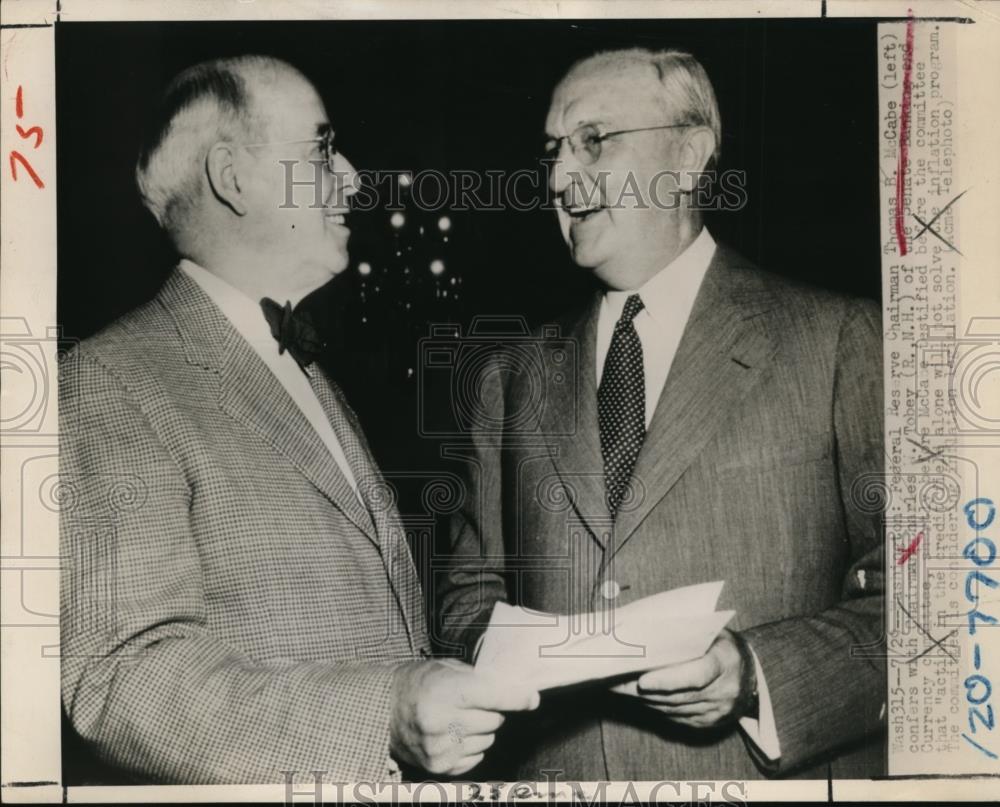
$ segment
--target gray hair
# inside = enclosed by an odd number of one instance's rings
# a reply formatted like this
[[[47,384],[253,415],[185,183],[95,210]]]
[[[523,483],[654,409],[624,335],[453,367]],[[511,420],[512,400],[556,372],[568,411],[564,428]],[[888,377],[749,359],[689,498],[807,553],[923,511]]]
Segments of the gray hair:
[[[677,49],[656,50],[636,46],[635,48],[602,51],[579,61],[572,66],[568,75],[579,72],[589,72],[633,64],[650,67],[655,72],[661,87],[661,100],[667,113],[676,117],[674,122],[708,127],[713,133],[715,138],[714,160],[718,161],[721,149],[721,118],[715,93],[706,71],[697,59],[689,53]]]
[[[156,117],[140,149],[135,171],[135,178],[142,201],[163,228],[174,237],[186,220],[200,192],[204,180],[203,161],[212,144],[221,140],[260,139],[266,127],[255,111],[251,85],[274,80],[279,74],[298,73],[291,65],[269,56],[248,55],[203,62],[188,68],[176,76],[166,88]]]

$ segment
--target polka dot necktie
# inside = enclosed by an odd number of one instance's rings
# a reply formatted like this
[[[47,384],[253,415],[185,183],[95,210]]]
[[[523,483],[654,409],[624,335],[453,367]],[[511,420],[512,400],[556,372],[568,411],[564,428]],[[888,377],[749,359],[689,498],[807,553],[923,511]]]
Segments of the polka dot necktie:
[[[614,518],[625,494],[630,477],[645,436],[645,382],[642,346],[633,322],[634,318],[644,307],[640,297],[634,293],[628,297],[622,314],[615,327],[604,365],[603,373],[598,392],[598,410],[600,438],[604,467],[606,497],[610,515]]]

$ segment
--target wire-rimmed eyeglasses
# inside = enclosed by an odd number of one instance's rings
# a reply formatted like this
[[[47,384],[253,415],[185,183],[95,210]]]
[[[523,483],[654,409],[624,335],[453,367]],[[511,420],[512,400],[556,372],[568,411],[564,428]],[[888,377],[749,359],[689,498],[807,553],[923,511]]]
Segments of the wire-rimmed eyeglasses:
[[[674,124],[643,127],[601,133],[597,126],[593,124],[584,124],[573,131],[570,135],[549,138],[546,142],[544,148],[544,160],[557,159],[561,150],[563,140],[567,141],[575,157],[584,165],[590,165],[594,163],[600,158],[603,140],[619,135],[664,129],[687,128],[694,124]]]
[[[336,174],[335,159],[338,153],[335,144],[335,134],[333,128],[327,128],[322,134],[316,137],[307,139],[258,143],[240,144],[245,148],[255,148],[271,146],[299,144],[306,143],[321,143],[320,149],[330,173]]]

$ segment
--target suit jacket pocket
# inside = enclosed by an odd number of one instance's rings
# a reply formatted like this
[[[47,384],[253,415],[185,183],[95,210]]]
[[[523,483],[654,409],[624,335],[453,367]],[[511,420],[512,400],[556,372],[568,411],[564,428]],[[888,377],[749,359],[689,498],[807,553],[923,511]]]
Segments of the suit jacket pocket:
[[[763,445],[752,446],[735,452],[710,468],[711,472],[722,474],[738,472],[745,473],[753,470],[786,466],[797,466],[829,458],[832,454],[832,434],[824,432],[804,434]]]

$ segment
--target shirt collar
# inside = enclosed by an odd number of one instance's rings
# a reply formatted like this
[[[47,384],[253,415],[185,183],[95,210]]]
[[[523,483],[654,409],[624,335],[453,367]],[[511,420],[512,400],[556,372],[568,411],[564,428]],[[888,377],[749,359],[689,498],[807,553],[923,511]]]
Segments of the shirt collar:
[[[278,345],[271,332],[258,301],[253,300],[241,291],[210,271],[188,259],[182,259],[179,263],[179,268],[195,281],[218,307],[238,332],[258,350],[263,348],[278,355]]]
[[[707,228],[703,227],[693,242],[669,264],[658,272],[638,289],[625,291],[610,290],[605,293],[604,300],[605,312],[616,321],[620,318],[626,301],[631,294],[639,294],[643,304],[643,309],[655,321],[661,324],[676,319],[681,313],[687,318],[702,280],[714,255],[716,243]]]

